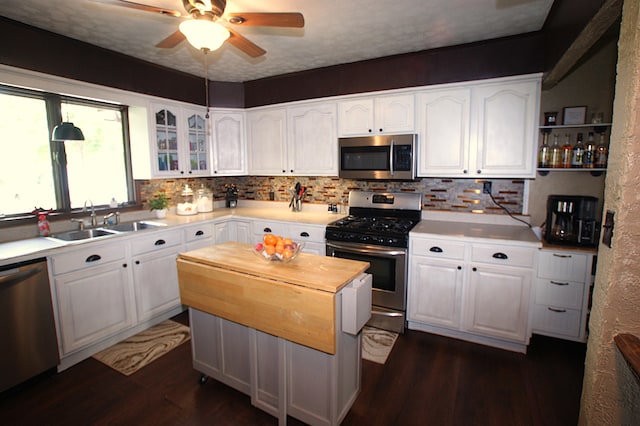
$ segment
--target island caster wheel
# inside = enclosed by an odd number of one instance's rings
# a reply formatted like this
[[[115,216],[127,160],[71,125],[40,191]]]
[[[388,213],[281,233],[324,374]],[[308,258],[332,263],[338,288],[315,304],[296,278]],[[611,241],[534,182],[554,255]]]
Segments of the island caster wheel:
[[[202,374],[199,379],[198,382],[200,385],[204,385],[207,381],[208,380],[208,376],[204,374]]]

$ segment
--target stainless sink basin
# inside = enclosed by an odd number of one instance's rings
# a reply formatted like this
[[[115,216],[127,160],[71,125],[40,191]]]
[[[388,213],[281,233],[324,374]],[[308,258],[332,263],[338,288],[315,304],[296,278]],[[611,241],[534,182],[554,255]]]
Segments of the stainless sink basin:
[[[106,229],[119,232],[134,232],[142,230],[155,228],[159,227],[166,226],[165,224],[153,222],[143,221],[137,221],[133,222],[122,223],[115,225],[111,225]]]
[[[88,239],[107,236],[114,235],[118,232],[100,228],[95,229],[91,229],[71,231],[53,235],[50,237],[66,241],[75,241]]]

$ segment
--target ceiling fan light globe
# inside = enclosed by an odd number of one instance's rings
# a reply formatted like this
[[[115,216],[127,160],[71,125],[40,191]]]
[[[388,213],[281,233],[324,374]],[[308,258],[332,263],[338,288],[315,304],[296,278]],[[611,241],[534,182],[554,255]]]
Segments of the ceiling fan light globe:
[[[179,26],[180,31],[183,33],[190,44],[197,49],[207,49],[211,51],[218,49],[230,36],[229,30],[221,25],[206,19],[192,19],[183,21]]]

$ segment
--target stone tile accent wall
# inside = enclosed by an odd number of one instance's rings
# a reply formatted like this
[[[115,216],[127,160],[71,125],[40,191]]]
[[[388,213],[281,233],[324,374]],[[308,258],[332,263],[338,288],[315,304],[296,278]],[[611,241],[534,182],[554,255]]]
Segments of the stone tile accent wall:
[[[219,177],[172,179],[157,179],[136,181],[141,201],[146,205],[156,191],[166,192],[172,206],[181,201],[180,194],[185,184],[189,184],[195,191],[201,185],[205,185],[213,191],[216,200],[224,200],[224,184],[235,184],[238,188],[239,199],[265,201],[270,200],[271,192],[275,201],[290,201],[291,191],[297,182],[308,188],[305,202],[323,204],[338,204],[347,202],[349,190],[364,190],[386,192],[420,192],[423,196],[423,210],[437,210],[499,214],[506,214],[503,209],[494,204],[488,194],[482,194],[483,179],[440,179],[426,178],[413,181],[372,181],[343,179],[332,177],[294,177],[288,176],[278,177],[246,176],[244,177]],[[512,213],[521,215],[523,202],[524,180],[490,179],[492,183],[492,193],[495,199]]]

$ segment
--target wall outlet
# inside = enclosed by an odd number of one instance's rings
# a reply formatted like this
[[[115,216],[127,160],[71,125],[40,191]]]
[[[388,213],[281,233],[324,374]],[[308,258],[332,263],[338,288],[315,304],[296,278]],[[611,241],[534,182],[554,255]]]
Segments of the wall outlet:
[[[483,194],[491,194],[492,190],[492,182],[490,181],[484,181],[483,184],[483,191],[482,189]]]

